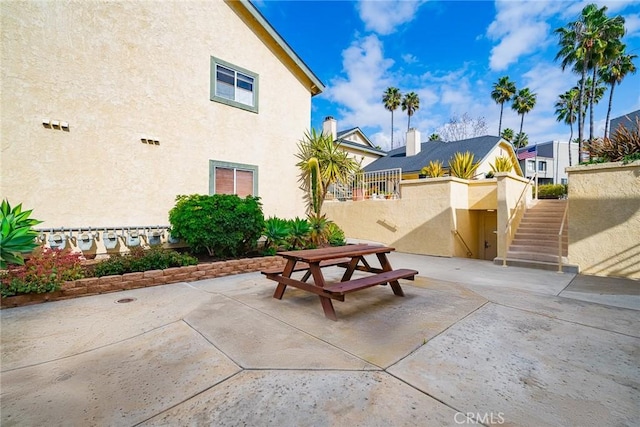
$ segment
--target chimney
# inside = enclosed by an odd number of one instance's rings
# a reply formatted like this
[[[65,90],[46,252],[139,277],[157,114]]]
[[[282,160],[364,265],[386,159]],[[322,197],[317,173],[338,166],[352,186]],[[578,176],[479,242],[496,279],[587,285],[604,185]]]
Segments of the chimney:
[[[410,128],[406,136],[406,157],[413,156],[421,152],[421,136],[419,131],[414,128]]]
[[[328,116],[324,119],[323,126],[323,134],[332,136],[332,141],[335,141],[337,138],[337,122],[332,116]]]

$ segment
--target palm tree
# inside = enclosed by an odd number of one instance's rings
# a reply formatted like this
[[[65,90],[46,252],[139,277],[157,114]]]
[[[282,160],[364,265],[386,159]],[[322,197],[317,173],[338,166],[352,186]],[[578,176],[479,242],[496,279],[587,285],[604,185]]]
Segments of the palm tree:
[[[617,56],[610,61],[606,66],[600,68],[599,72],[603,81],[611,86],[605,125],[604,137],[607,138],[608,136],[610,113],[612,108],[612,103],[613,95],[616,84],[620,84],[623,79],[629,74],[634,74],[637,70],[632,60],[638,57],[636,56],[638,55],[626,54],[624,44],[622,47]]]
[[[587,100],[587,104],[583,112],[583,117],[586,121],[586,107],[589,106],[590,116],[590,135],[589,140],[593,140],[594,138],[593,128],[594,126],[593,122],[594,116],[593,110],[595,105],[598,104],[603,97],[606,91],[606,87],[604,86],[604,82],[599,78],[594,82],[590,76],[585,84],[585,99]]]
[[[524,115],[530,112],[534,107],[536,103],[537,96],[535,93],[531,92],[529,88],[525,88],[518,91],[513,98],[512,109],[516,111],[521,116],[520,133],[521,135],[523,131],[523,127]]]
[[[502,134],[501,133],[501,126],[503,114],[503,107],[505,102],[510,102],[516,92],[516,87],[514,82],[510,81],[508,75],[503,77],[499,78],[497,82],[493,85],[493,90],[491,94],[492,99],[501,106],[500,115],[498,135]]]
[[[394,132],[393,113],[400,105],[402,96],[399,89],[395,87],[388,87],[384,93],[382,99],[385,108],[391,112],[391,149],[393,149],[393,136]]]
[[[429,137],[428,141],[438,141],[442,139],[438,133],[432,133]]]
[[[408,126],[407,130],[411,129],[410,128],[410,121],[411,117],[420,107],[420,103],[418,95],[414,92],[410,92],[405,94],[402,100],[401,106],[403,111],[407,111],[408,117]]]
[[[525,133],[521,132],[517,134],[516,134],[513,140],[512,144],[516,149],[524,147],[528,145],[528,135]]]
[[[504,139],[510,142],[511,142],[514,136],[514,131],[510,128],[505,128],[502,132],[500,136]]]
[[[601,61],[600,56],[606,49],[607,43],[619,39],[624,33],[624,19],[619,16],[613,19],[607,18],[606,13],[607,7],[598,8],[594,3],[583,8],[579,20],[571,22],[564,27],[556,29],[555,33],[559,36],[560,49],[555,60],[562,59],[562,67],[563,71],[568,65],[574,65],[573,71],[581,73],[578,110],[582,112],[585,98],[585,88],[587,71],[597,66],[597,62]],[[582,114],[578,114],[578,130],[579,152],[582,152],[584,122]]]
[[[579,89],[575,87],[560,95],[558,100],[555,104],[557,121],[562,121],[570,126],[570,135],[568,147],[568,152],[569,166],[572,166],[571,147],[571,142],[573,138],[573,124],[576,122],[578,114],[578,105]]]

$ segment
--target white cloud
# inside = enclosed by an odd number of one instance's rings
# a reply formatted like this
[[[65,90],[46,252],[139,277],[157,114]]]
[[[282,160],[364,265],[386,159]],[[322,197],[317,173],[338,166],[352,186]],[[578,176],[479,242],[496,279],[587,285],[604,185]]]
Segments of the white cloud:
[[[625,20],[625,27],[627,31],[626,37],[640,37],[640,14],[632,14],[624,16]]]
[[[389,70],[395,61],[384,57],[382,44],[375,34],[355,41],[342,53],[343,61],[343,71],[346,76],[334,78],[322,96],[340,105],[339,128],[345,128],[355,126],[366,126],[379,127],[381,123],[388,121],[389,112],[384,109],[381,99],[385,88],[394,84],[390,76]]]
[[[395,32],[397,27],[405,23],[412,21],[418,9],[425,0],[394,0],[386,1],[362,0],[357,5],[357,9],[366,29],[377,33],[381,35],[387,35]]]
[[[517,62],[520,57],[537,51],[540,46],[549,42],[550,30],[549,24],[545,20],[563,7],[562,2],[550,1],[523,2],[517,1],[496,1],[497,14],[494,21],[490,24],[487,30],[487,37],[498,44],[491,49],[490,62],[490,68],[495,71],[505,70],[510,65]]]
[[[408,64],[412,64],[418,62],[418,60],[416,56],[412,54],[404,54],[401,56],[404,62]]]

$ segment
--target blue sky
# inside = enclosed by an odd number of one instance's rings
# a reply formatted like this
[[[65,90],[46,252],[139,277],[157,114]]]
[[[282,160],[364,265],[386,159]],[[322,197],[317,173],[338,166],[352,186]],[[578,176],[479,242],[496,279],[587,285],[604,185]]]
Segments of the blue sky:
[[[568,69],[563,72],[559,63],[554,61],[558,46],[554,30],[576,19],[587,2],[553,0],[519,1],[414,1],[405,0],[383,1],[308,1],[254,0],[254,4],[327,87],[323,93],[313,98],[311,125],[320,129],[325,116],[333,116],[338,122],[338,130],[359,126],[374,143],[385,149],[390,149],[391,114],[382,106],[381,97],[387,87],[396,86],[404,93],[414,90],[420,97],[420,108],[411,119],[411,125],[421,131],[424,140],[453,116],[467,113],[474,118],[483,116],[488,124],[488,134],[497,135],[500,108],[490,97],[493,83],[506,74],[520,87],[528,87],[538,95],[535,109],[524,118],[524,129],[531,142],[569,139],[569,127],[555,121],[554,106],[557,96],[576,85],[579,78]],[[607,5],[609,16],[622,15],[626,20],[627,33],[624,38],[628,52],[640,56],[640,0],[596,1],[599,6]],[[640,72],[627,77],[615,90],[611,118],[640,109]],[[394,145],[403,140],[407,126],[407,114],[399,109],[394,112]],[[609,91],[595,110],[597,134],[603,135]],[[520,118],[509,106],[505,105],[503,126],[519,131]],[[640,57],[635,62],[640,69]]]

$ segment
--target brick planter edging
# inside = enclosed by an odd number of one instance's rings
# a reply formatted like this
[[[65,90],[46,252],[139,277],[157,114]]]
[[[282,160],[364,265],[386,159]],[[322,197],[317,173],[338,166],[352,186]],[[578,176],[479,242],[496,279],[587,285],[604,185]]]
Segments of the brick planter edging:
[[[0,298],[0,306],[4,308],[15,307],[52,301],[56,301],[79,297],[139,288],[182,282],[188,282],[264,270],[273,268],[284,267],[285,261],[282,257],[270,256],[269,257],[249,258],[198,264],[193,266],[177,267],[161,270],[154,270],[142,272],[128,273],[123,275],[105,276],[97,278],[88,278],[65,282],[59,291],[37,294],[26,294]]]

